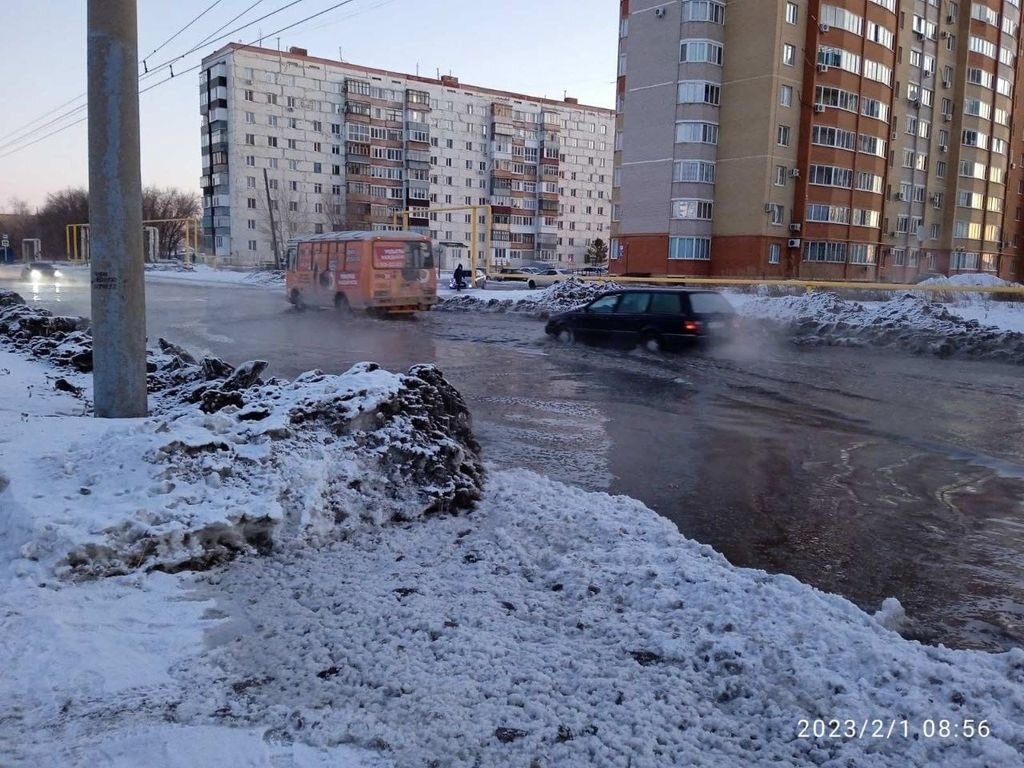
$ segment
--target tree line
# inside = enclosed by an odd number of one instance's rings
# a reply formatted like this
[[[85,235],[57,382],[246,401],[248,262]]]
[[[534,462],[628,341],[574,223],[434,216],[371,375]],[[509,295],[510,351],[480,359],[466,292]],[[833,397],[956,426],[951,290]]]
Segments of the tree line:
[[[8,202],[8,213],[0,213],[0,230],[9,237],[17,259],[21,259],[21,244],[23,239],[34,238],[41,240],[42,258],[50,260],[64,258],[66,251],[66,226],[70,224],[83,224],[89,222],[89,193],[85,187],[70,187],[63,190],[48,194],[43,204],[34,212],[24,200],[13,198]],[[202,211],[199,194],[176,189],[150,186],[143,189],[143,220],[198,218]],[[169,258],[186,245],[184,225],[166,222],[153,225],[159,230],[159,243],[158,258]]]

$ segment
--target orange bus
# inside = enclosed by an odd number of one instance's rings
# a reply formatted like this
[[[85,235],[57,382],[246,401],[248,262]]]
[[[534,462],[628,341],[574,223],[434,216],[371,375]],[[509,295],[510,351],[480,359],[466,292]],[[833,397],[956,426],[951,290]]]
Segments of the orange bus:
[[[289,241],[286,289],[289,301],[297,307],[326,306],[384,314],[412,313],[418,310],[429,310],[437,301],[437,282],[430,237],[403,231],[350,231],[308,235]]]

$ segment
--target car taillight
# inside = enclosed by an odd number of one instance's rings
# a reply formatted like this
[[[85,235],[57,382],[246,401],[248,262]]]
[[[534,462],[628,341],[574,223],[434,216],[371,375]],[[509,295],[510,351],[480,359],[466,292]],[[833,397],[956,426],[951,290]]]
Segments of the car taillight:
[[[691,320],[685,320],[683,326],[684,331],[692,333],[699,332],[701,328],[701,324],[699,321]]]

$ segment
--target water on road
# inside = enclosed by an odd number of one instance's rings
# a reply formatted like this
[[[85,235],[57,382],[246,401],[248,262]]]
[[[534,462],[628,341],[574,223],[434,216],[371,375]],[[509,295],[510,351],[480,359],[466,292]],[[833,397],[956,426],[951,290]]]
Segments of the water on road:
[[[256,358],[270,361],[269,375],[288,377],[312,368],[339,373],[357,361],[372,360],[394,370],[434,361],[467,398],[488,460],[501,466],[522,466],[589,489],[635,496],[672,521],[686,534],[721,551],[736,565],[786,573],[873,611],[889,595],[901,600],[911,620],[907,635],[952,646],[997,650],[1024,644],[1024,414],[1019,369],[986,363],[938,360],[849,349],[809,349],[759,341],[674,357],[567,346],[545,340],[542,324],[517,315],[436,312],[401,321],[346,319],[331,311],[294,312],[276,290],[154,282],[147,283],[147,322],[151,341],[159,337],[236,362]],[[43,285],[32,300],[58,312],[89,315],[88,286],[70,283],[57,292]],[[26,285],[11,285],[30,298]]]

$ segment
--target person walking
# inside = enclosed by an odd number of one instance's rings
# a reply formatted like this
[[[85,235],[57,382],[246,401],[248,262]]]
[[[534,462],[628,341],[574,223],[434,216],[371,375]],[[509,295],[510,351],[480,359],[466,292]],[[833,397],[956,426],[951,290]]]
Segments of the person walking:
[[[455,287],[457,291],[461,291],[464,286],[463,279],[464,281],[465,272],[461,263],[459,263],[456,268],[454,274]]]

